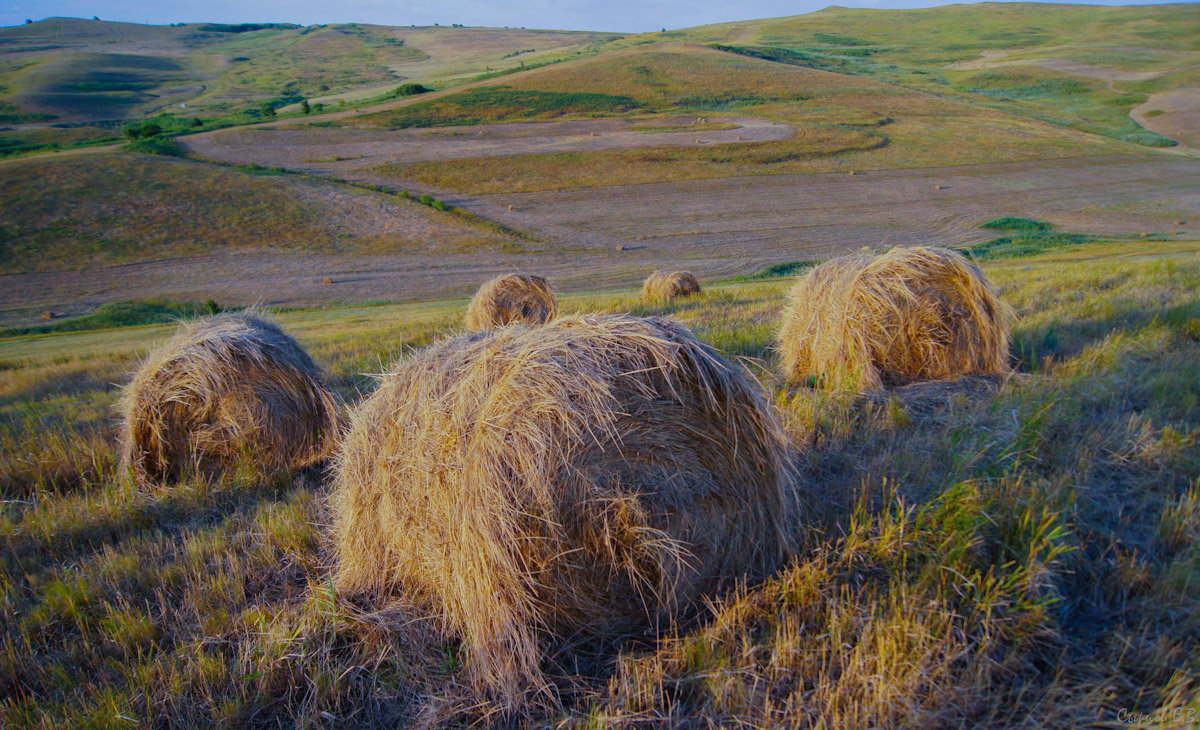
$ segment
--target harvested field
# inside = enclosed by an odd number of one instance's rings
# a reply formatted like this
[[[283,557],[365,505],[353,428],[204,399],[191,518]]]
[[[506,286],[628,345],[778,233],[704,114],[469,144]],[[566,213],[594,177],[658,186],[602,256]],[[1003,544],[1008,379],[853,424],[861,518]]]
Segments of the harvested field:
[[[673,117],[638,120],[599,119],[557,122],[529,122],[396,130],[347,128],[273,127],[225,130],[186,138],[180,141],[191,152],[216,161],[277,166],[352,179],[361,178],[361,172],[380,165],[523,154],[671,146],[699,146],[743,141],[758,142],[787,140],[795,133],[790,126],[752,117],[707,117],[707,122],[731,125],[726,129],[714,129],[708,124],[699,135],[688,132],[697,117]],[[646,132],[645,127],[676,126],[678,131]]]
[[[0,176],[0,272],[9,273],[71,269],[209,254],[274,251],[296,253],[396,253],[476,251],[514,242],[510,236],[396,197],[271,170],[239,170],[158,156],[96,151],[3,161]]]
[[[1014,215],[1051,221],[1068,229],[1101,234],[1132,234],[1170,231],[1176,218],[1195,219],[1200,212],[1200,164],[1189,160],[1154,157],[1107,157],[908,170],[862,171],[855,175],[835,174],[767,176],[484,196],[488,203],[549,224],[636,243],[657,251],[664,261],[719,250],[727,259],[821,258],[865,245],[880,247],[936,243],[945,246],[965,245],[992,237],[978,225],[1006,210]],[[701,276],[710,272],[687,262]]]
[[[1173,156],[1128,156],[924,169],[737,178],[468,198],[449,194],[445,201],[515,228],[533,231],[561,245],[530,244],[527,251],[496,249],[487,255],[430,251],[390,255],[357,255],[248,252],[230,256],[200,256],[97,268],[86,271],[0,276],[0,325],[35,324],[41,311],[53,309],[82,314],[104,302],[126,299],[136,289],[140,296],[288,306],[381,298],[398,301],[471,294],[482,280],[512,270],[538,270],[566,292],[638,285],[648,272],[669,263],[708,279],[756,272],[766,262],[823,259],[868,245],[879,248],[897,245],[969,245],[994,237],[978,225],[1003,214],[1052,221],[1065,230],[1102,234],[1181,233],[1182,241],[1196,238],[1200,216],[1200,162]],[[324,276],[333,276],[333,286],[322,285]]]

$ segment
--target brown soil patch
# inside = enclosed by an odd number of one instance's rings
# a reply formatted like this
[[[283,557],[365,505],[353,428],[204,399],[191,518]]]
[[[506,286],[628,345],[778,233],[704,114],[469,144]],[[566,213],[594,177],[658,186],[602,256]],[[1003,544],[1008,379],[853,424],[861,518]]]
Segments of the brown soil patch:
[[[790,126],[750,117],[707,117],[701,133],[689,133],[689,126],[698,120],[689,116],[667,119],[631,120],[603,119],[554,122],[529,122],[396,130],[345,128],[282,127],[278,126],[233,129],[180,138],[182,146],[200,156],[218,161],[276,166],[351,179],[361,179],[361,171],[381,165],[453,159],[562,152],[593,151],[642,147],[697,146],[749,141],[758,142],[788,140],[795,132]],[[643,132],[641,128],[666,124],[677,125],[677,131]],[[729,128],[714,129],[719,124]]]
[[[1182,88],[1151,95],[1147,101],[1131,110],[1130,116],[1142,126],[1192,149],[1200,149],[1200,88]]]

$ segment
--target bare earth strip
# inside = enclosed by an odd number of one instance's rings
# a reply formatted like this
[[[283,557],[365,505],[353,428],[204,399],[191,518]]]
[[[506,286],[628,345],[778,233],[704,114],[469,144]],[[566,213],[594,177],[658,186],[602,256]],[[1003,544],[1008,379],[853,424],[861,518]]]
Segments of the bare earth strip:
[[[428,161],[525,154],[593,151],[642,147],[700,146],[744,141],[759,142],[787,140],[795,134],[792,126],[750,117],[711,117],[706,120],[715,125],[731,125],[730,129],[689,130],[691,118],[675,119],[680,122],[678,131],[639,132],[639,128],[663,122],[638,123],[625,120],[606,119],[553,122],[531,122],[398,130],[343,128],[312,128],[260,127],[218,131],[179,139],[187,150],[207,159],[226,162],[281,166],[310,173],[357,179],[363,169],[388,163],[397,164]]]
[[[1200,161],[1168,156],[1119,156],[912,170],[716,179],[497,196],[481,201],[487,206],[535,221],[581,243],[573,249],[561,246],[517,252],[369,255],[320,255],[260,252],[198,257],[97,268],[88,271],[0,276],[0,323],[27,321],[29,313],[69,304],[84,311],[103,302],[140,297],[294,306],[382,299],[401,301],[467,294],[484,279],[499,272],[525,268],[544,273],[566,292],[636,285],[648,271],[668,265],[691,268],[706,279],[754,272],[769,262],[819,258],[869,245],[968,244],[992,237],[978,225],[994,216],[1013,215],[1049,220],[1070,231],[1110,234],[1169,233],[1195,238],[1200,231]],[[591,246],[591,241],[616,241],[623,245]]]

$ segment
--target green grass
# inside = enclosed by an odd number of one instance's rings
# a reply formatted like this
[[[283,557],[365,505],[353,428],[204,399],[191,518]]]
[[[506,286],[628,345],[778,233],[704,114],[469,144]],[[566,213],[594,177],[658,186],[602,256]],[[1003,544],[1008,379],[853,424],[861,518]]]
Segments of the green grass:
[[[1200,15],[1193,6],[1165,6],[1134,8],[1082,8],[1065,5],[1012,4],[1001,7],[977,4],[916,10],[885,11],[831,8],[804,16],[709,26],[684,31],[683,37],[727,50],[781,63],[864,77],[930,92],[1068,128],[1150,147],[1170,146],[1172,141],[1138,127],[1127,115],[1151,91],[1195,85],[1188,72],[1200,59],[1194,45],[1185,40],[1200,30]],[[1111,69],[1165,72],[1163,79],[1140,82],[1117,81],[1110,87],[1103,81],[1026,65],[975,70],[947,70],[950,64],[975,60],[984,51],[1009,51],[1013,60],[1064,59]]]
[[[647,725],[900,727],[1118,724],[1136,713],[1183,717],[1200,707],[1200,582],[1200,435],[1200,266],[1195,245],[1108,243],[984,266],[1014,313],[1013,352],[1023,376],[986,388],[904,389],[879,400],[787,387],[773,379],[773,334],[788,280],[718,285],[700,297],[648,307],[632,291],[563,296],[566,311],[625,311],[676,316],[728,355],[751,358],[786,426],[802,478],[819,496],[797,524],[804,547],[778,576],[721,598],[697,622],[667,630],[661,641],[630,644],[608,665],[555,669],[567,709],[533,718],[536,725],[641,727]],[[118,480],[112,404],[141,353],[171,334],[168,324],[137,327],[0,338],[0,703],[0,724],[14,728],[121,726],[312,725],[397,726],[434,713],[445,724],[493,723],[499,708],[471,701],[460,681],[471,651],[391,606],[377,613],[329,589],[325,532],[327,487],[314,475],[269,482],[250,465],[221,481],[190,478],[169,489],[139,492]],[[329,372],[336,389],[355,402],[375,387],[367,374],[457,328],[465,301],[282,312],[278,318]]]
[[[502,85],[470,90],[432,100],[420,102],[397,109],[358,116],[342,123],[358,126],[379,126],[396,129],[419,127],[471,125],[494,122],[557,117],[567,115],[582,115],[619,114],[637,109],[640,105],[630,97],[588,92],[556,92],[517,90]]]
[[[983,223],[980,227],[986,229],[1010,231],[1049,231],[1054,228],[1053,224],[1042,221],[1009,216],[999,217]]]
[[[1057,249],[1075,246],[1097,240],[1093,235],[1035,231],[1015,235],[998,237],[966,249],[972,258],[985,261],[1029,257]]]
[[[124,146],[126,150],[139,153],[178,157],[184,156],[184,152],[177,142],[170,138],[162,137],[153,137],[148,139],[133,140]]]
[[[401,127],[549,118],[562,114],[613,114],[642,105],[709,111],[741,110],[770,101],[793,106],[792,112],[830,106],[828,97],[803,91],[781,94],[757,77],[729,82],[711,74],[711,85],[689,68],[674,68],[665,76],[648,63],[649,76],[631,68],[616,74],[598,73],[565,88],[533,89],[523,80],[575,65],[560,62],[592,56],[616,61],[631,48],[669,41],[695,43],[788,67],[814,69],[924,92],[1001,113],[1145,147],[1169,147],[1173,142],[1134,123],[1127,113],[1154,91],[1195,85],[1195,66],[1200,59],[1190,41],[1200,26],[1200,16],[1188,5],[1109,8],[1014,4],[1000,8],[983,5],[883,12],[832,8],[809,15],[630,36],[492,30],[468,37],[462,29],[411,29],[351,24],[301,27],[284,24],[241,24],[239,32],[215,30],[220,24],[151,27],[55,19],[0,31],[5,47],[36,53],[35,62],[0,66],[0,120],[25,121],[53,118],[73,123],[110,119],[133,121],[185,104],[208,128],[257,122],[263,107],[296,109],[300,101],[321,97],[332,110],[395,99],[397,72],[424,89],[504,76],[519,94],[501,100],[494,91],[471,92],[444,104],[432,102],[376,117],[381,124]],[[1062,59],[1114,69],[1162,72],[1162,78],[1107,83],[1028,65],[972,70],[947,68],[952,64],[976,59],[981,52],[1002,50],[1021,62]],[[71,136],[43,127],[43,143],[0,131],[0,155],[48,150],[71,143]],[[144,36],[149,47],[170,50],[125,52],[132,39]],[[553,35],[559,51],[532,50],[543,35]],[[429,42],[432,56],[411,41]],[[632,81],[640,90],[613,90]],[[633,101],[608,99],[594,94],[630,97]]]
[[[536,39],[547,44],[531,56],[543,63],[621,36],[580,33],[490,29],[459,38],[453,29],[421,29],[352,24],[300,26],[285,23],[141,25],[55,18],[22,26],[0,29],[0,48],[13,51],[13,63],[0,63],[0,125],[54,120],[61,123],[132,122],[187,104],[189,115],[201,117],[212,126],[253,123],[264,103],[276,108],[319,97],[332,103],[350,101],[344,108],[396,98],[395,91],[459,83],[503,60],[504,49]],[[46,128],[52,137],[34,150],[50,151],[69,140],[53,138],[54,128]],[[413,36],[435,44],[432,57],[410,41]],[[397,75],[408,81],[398,88]]]
[[[1033,256],[1058,249],[1069,249],[1079,245],[1100,240],[1096,236],[1055,231],[1053,225],[1047,222],[1008,216],[986,221],[980,227],[986,229],[1004,231],[1008,234],[965,249],[971,257],[983,261],[989,261]]]
[[[735,277],[733,281],[756,281],[798,276],[802,274],[807,270],[816,266],[818,262],[810,261],[790,261],[771,264],[750,275]]]
[[[172,322],[222,311],[216,301],[202,304],[162,301],[131,300],[131,301],[104,303],[90,314],[46,325],[0,330],[0,337],[22,335],[80,331]]]
[[[999,98],[1022,99],[1037,99],[1086,94],[1091,90],[1088,84],[1076,79],[1068,78],[1039,79],[1035,76],[1028,74],[1000,71],[993,71],[974,75],[963,80],[959,86],[960,90],[967,91]]]
[[[563,93],[574,88],[633,99],[646,110],[672,117],[684,112],[706,115],[711,110],[749,115],[789,124],[798,130],[793,139],[774,142],[504,156],[388,165],[380,169],[386,174],[468,194],[490,194],[748,175],[820,172],[1010,161],[1127,152],[1125,147],[1063,130],[1055,126],[861,77],[834,75],[697,46],[653,44],[541,69],[508,78],[507,85],[518,91]]]

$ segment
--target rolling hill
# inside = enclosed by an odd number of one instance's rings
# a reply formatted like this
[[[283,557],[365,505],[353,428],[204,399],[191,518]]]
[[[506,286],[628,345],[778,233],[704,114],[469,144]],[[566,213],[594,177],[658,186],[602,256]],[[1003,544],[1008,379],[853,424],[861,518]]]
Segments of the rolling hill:
[[[1,316],[13,324],[87,296],[91,306],[118,296],[130,272],[112,264],[146,266],[155,296],[202,295],[204,288],[237,299],[238,273],[216,263],[182,288],[169,273],[186,258],[244,249],[263,257],[260,299],[293,305],[319,301],[332,293],[307,272],[318,269],[369,271],[337,296],[402,298],[465,293],[476,275],[540,261],[574,287],[598,268],[606,284],[627,285],[664,257],[713,276],[743,275],[771,262],[809,259],[865,245],[938,241],[968,246],[985,240],[979,224],[1007,214],[1045,219],[1084,233],[1150,238],[1195,235],[1197,185],[1187,131],[1196,121],[1199,14],[1193,4],[1112,8],[1024,4],[988,4],[903,11],[828,9],[813,14],[637,35],[570,33],[518,29],[188,24],[162,27],[58,18],[0,31],[0,111],[11,124],[0,132],[0,152],[94,143],[133,123],[136,151],[172,154],[128,159],[128,151],[13,159],[2,228],[5,265],[21,301]],[[416,248],[387,216],[355,214],[357,202],[335,212],[306,192],[331,183],[358,201],[365,189],[390,206],[442,227]],[[228,188],[257,218],[218,201],[190,207],[146,203],[132,192],[151,184],[157,200],[204,200],[196,180]],[[398,94],[401,80],[433,91]],[[45,279],[54,272],[85,269],[89,275]],[[457,264],[429,269],[440,254]]]
[[[0,121],[16,128],[0,130],[0,152],[44,148],[54,142],[63,145],[112,137],[124,124],[161,113],[233,124],[258,121],[264,104],[283,109],[304,99],[329,106],[391,90],[403,80],[438,87],[491,71],[557,58],[613,38],[612,34],[465,28],[396,28],[358,24],[301,27],[287,24],[182,24],[155,26],[53,17],[40,22],[0,29]]]
[[[193,24],[156,27],[58,18],[0,31],[0,430],[0,727],[512,727],[611,728],[686,727],[1193,727],[1200,712],[1200,161],[1200,5],[1113,7],[991,3],[904,11],[828,9],[813,14],[635,35],[474,28]],[[491,276],[519,270],[547,276],[563,313],[672,317],[725,359],[745,365],[781,428],[780,441],[804,495],[781,523],[794,547],[783,570],[711,597],[678,622],[596,644],[571,638],[544,663],[550,691],[515,706],[470,689],[477,652],[430,609],[348,595],[330,576],[330,470],[271,477],[249,450],[219,479],[187,466],[178,484],[137,486],[121,463],[120,387],[179,319],[244,307],[265,308],[310,354],[351,409],[380,386],[374,374],[444,338],[463,335],[465,297]],[[929,244],[956,248],[973,258],[994,287],[1008,321],[1008,374],[916,383],[865,394],[784,381],[775,334],[796,277],[833,255]],[[491,408],[526,360],[495,349],[499,384],[482,418],[462,418],[473,449],[521,443],[481,479],[576,449],[569,440],[522,437],[521,418],[565,419],[559,404],[619,395],[570,386],[551,399],[531,390],[512,415]],[[560,526],[587,539],[564,562],[610,552],[637,573],[660,551],[691,559],[656,530],[625,549],[638,499],[583,496],[600,522]],[[649,272],[669,268],[696,272],[704,291],[688,298],[645,302],[636,289]],[[683,494],[675,467],[661,467],[670,510],[727,502],[715,491]],[[480,522],[454,513],[444,539],[469,564]],[[568,467],[628,488],[624,474],[593,461]],[[427,455],[443,469],[458,469],[448,433]],[[535,368],[589,378],[569,357],[538,360]],[[479,392],[427,403],[452,416]],[[446,575],[481,585],[488,576],[455,566]],[[638,597],[659,602],[675,589],[665,580]],[[461,378],[458,362],[437,372],[437,381]],[[619,428],[646,429],[632,408]],[[716,396],[713,414],[738,405]],[[411,392],[438,390],[417,377]]]

